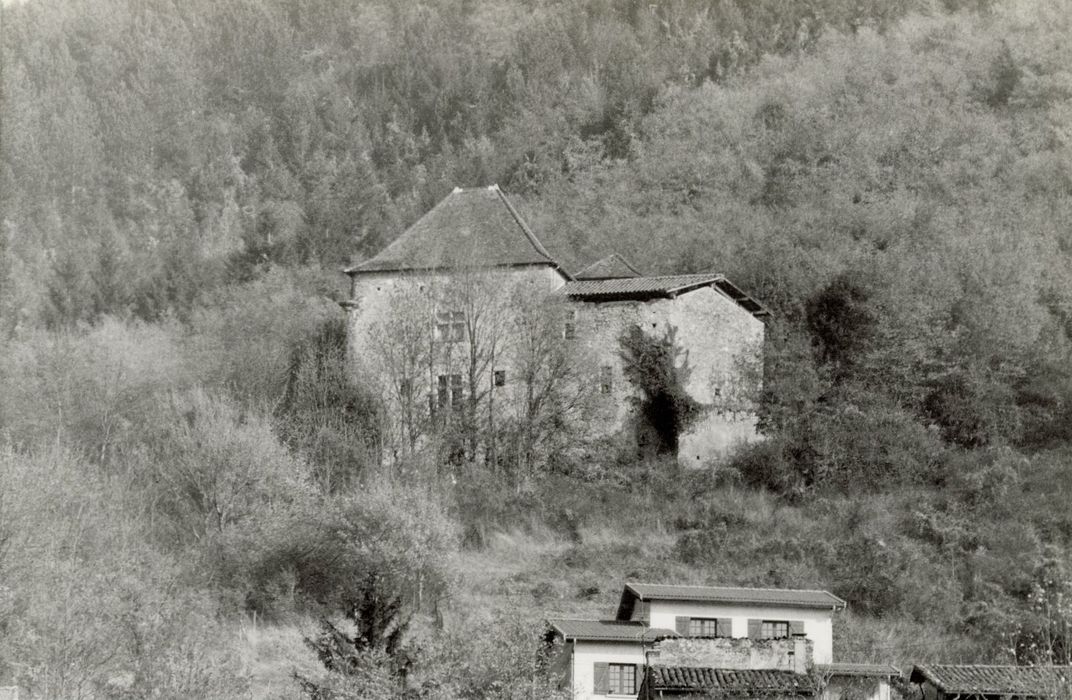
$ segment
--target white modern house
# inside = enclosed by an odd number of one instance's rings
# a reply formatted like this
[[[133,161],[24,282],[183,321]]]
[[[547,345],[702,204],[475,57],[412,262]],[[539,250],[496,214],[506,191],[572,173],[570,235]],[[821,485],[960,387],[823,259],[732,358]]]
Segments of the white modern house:
[[[720,637],[762,639],[786,638],[801,635],[813,642],[815,664],[832,663],[832,621],[834,613],[846,607],[845,601],[826,591],[753,588],[742,588],[626,583],[619,604],[616,619],[646,622],[650,627],[674,629],[681,637]]]
[[[562,646],[557,666],[576,699],[659,697],[698,697],[713,693],[775,693],[782,697],[840,697],[839,687],[868,685],[866,695],[873,700],[889,700],[889,678],[899,672],[891,666],[833,663],[833,616],[847,604],[828,591],[625,583],[614,620],[548,619],[552,635]]]

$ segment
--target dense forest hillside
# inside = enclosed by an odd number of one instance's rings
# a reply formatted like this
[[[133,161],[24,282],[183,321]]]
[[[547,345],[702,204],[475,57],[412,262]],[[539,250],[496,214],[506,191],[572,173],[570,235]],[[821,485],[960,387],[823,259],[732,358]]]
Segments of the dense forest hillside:
[[[1072,10],[1064,0],[858,0],[314,1],[31,0],[2,5],[0,172],[0,685],[17,684],[31,697],[287,697],[554,698],[539,655],[543,616],[606,614],[623,579],[827,588],[850,602],[835,631],[838,659],[868,661],[1067,662],[1072,654],[1072,81]],[[615,250],[645,272],[721,271],[770,308],[761,414],[764,441],[725,463],[683,474],[672,463],[585,452],[541,454],[525,473],[483,464],[441,464],[432,453],[403,464],[383,460],[376,395],[349,379],[342,360],[340,267],[375,254],[454,187],[495,183],[508,192],[549,248],[573,269]]]

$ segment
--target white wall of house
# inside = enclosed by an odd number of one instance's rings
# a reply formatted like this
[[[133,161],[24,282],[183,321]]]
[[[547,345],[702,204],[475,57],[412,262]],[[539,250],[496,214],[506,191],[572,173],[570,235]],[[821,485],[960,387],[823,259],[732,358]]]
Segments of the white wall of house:
[[[674,630],[677,616],[705,618],[730,618],[732,622],[732,637],[748,637],[748,619],[781,621],[803,620],[805,636],[813,642],[813,661],[817,664],[833,663],[832,644],[832,610],[793,607],[729,605],[716,603],[692,601],[663,601],[655,600],[650,603],[647,620],[651,627]],[[643,609],[638,605],[636,610]]]
[[[573,680],[573,699],[578,700],[587,700],[613,698],[636,698],[637,694],[627,695],[604,694],[595,692],[595,663],[604,663],[634,664],[642,671],[645,659],[643,645],[639,643],[579,641],[575,643],[571,672]]]
[[[854,676],[834,676],[828,680],[827,685],[822,694],[822,700],[840,700],[844,697],[848,700],[891,700],[889,679],[883,678],[870,678]]]

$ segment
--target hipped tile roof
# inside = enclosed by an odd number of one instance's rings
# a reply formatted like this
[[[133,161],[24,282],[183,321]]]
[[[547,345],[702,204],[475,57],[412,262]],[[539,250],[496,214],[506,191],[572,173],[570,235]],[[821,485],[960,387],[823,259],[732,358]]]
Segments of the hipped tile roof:
[[[746,697],[753,697],[767,695],[783,697],[788,696],[806,697],[815,695],[816,687],[812,678],[805,674],[798,674],[787,671],[765,670],[741,670],[664,666],[652,666],[651,671],[651,686],[654,691],[702,692],[716,697],[723,694],[739,693]]]
[[[419,270],[470,265],[493,266],[541,264],[558,265],[498,186],[465,189],[457,188],[374,257],[348,268],[345,272],[352,274],[367,272]]]
[[[981,694],[1014,695],[1043,698],[1054,697],[1065,697],[1072,688],[1072,669],[1068,666],[957,665],[940,664],[920,664],[913,667],[910,681],[917,683],[928,681],[947,694]]]
[[[650,641],[680,636],[673,630],[648,627],[646,623],[629,621],[566,619],[549,619],[548,623],[567,640],[608,641]]]

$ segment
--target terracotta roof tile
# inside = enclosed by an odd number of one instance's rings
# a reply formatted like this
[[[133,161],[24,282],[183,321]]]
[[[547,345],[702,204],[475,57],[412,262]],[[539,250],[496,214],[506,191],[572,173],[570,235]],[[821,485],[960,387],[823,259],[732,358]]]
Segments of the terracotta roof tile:
[[[730,693],[741,693],[748,697],[770,695],[782,697],[795,696],[807,697],[815,695],[816,687],[812,678],[805,674],[798,674],[787,671],[765,670],[738,670],[684,667],[652,666],[651,671],[652,689],[666,691],[700,691],[713,694]]]
[[[929,681],[945,693],[1005,694],[1044,698],[1049,697],[1058,697],[1058,690],[1067,695],[1072,688],[1072,669],[1068,666],[1020,666],[976,665],[918,664],[912,669],[911,680],[914,684]]]
[[[661,628],[649,628],[646,623],[614,620],[549,619],[548,623],[566,639],[572,639],[594,641],[655,641],[659,639],[679,636],[675,631]]]
[[[714,287],[757,317],[762,318],[770,314],[765,307],[719,274],[711,273],[608,279],[577,279],[564,285],[562,292],[571,298],[586,301],[642,300],[656,298],[670,298],[678,294],[709,286]]]
[[[622,596],[622,604],[626,603],[627,598],[637,598],[641,600],[684,600],[734,604],[773,605],[791,607],[826,609],[844,608],[846,604],[844,600],[826,591],[803,589],[784,589],[696,586],[637,583],[626,583]]]
[[[624,278],[614,279],[585,280],[581,279],[568,283],[563,290],[566,295],[576,298],[629,297],[664,296],[712,284],[716,281],[723,279],[722,275],[710,273],[700,274]]]
[[[558,265],[497,185],[483,188],[456,189],[375,256],[347,269],[347,273],[427,269],[475,264],[481,266],[544,264]]]

